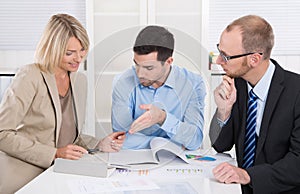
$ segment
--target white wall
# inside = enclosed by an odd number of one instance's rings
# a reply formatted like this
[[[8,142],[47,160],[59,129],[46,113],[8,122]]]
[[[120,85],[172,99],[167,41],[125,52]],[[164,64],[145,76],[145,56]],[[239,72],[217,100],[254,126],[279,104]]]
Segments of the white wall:
[[[116,39],[110,44],[105,43],[113,34],[133,28],[150,24],[156,24],[169,27],[170,31],[175,30],[175,42],[178,36],[176,30],[180,30],[191,38],[200,43],[204,49],[208,47],[208,33],[207,29],[209,24],[208,19],[208,5],[206,0],[189,0],[189,4],[188,2],[180,0],[86,0],[87,28],[91,40],[92,46],[91,53],[89,54],[87,75],[89,80],[90,88],[86,132],[99,137],[108,134],[111,130],[110,118],[111,112],[111,86],[113,77],[131,66],[133,58],[131,48],[138,31],[133,32],[127,36],[128,38],[120,45],[120,40]],[[207,89],[208,93],[206,101],[207,108],[205,115],[206,123],[205,128],[206,132],[215,107],[212,95],[212,90],[220,83],[220,77],[211,77],[208,68],[208,51],[204,52],[199,52],[199,58],[192,62],[193,57],[186,56],[187,52],[175,52],[174,57],[174,64],[183,66],[204,76],[207,82]],[[8,70],[14,70],[24,64],[33,63],[34,50],[0,50],[0,73]],[[273,56],[285,69],[300,73],[300,56]],[[94,52],[96,47],[104,44],[106,49],[99,52]],[[174,45],[180,48],[190,45],[178,45]],[[194,49],[190,48],[191,52]]]
[[[7,69],[9,68],[11,69],[15,69],[23,65],[28,64],[33,62],[34,55],[34,51],[32,50],[0,50],[0,72],[2,68],[3,69]]]

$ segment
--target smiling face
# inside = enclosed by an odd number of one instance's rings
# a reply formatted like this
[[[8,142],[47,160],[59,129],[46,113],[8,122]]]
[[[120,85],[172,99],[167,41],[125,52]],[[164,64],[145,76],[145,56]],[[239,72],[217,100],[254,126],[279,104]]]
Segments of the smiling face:
[[[77,38],[73,37],[71,37],[68,42],[67,45],[66,53],[64,55],[61,63],[59,67],[58,66],[59,71],[71,72],[75,72],[78,70],[79,66],[86,54],[86,52]]]
[[[157,58],[157,52],[151,52],[151,53],[143,55],[139,55],[135,53],[134,54],[134,60],[136,67],[136,72],[141,84],[144,86],[151,86],[151,85],[155,88],[161,87],[167,78],[170,71],[170,66],[172,62],[172,57],[170,57],[164,62],[158,61]]]

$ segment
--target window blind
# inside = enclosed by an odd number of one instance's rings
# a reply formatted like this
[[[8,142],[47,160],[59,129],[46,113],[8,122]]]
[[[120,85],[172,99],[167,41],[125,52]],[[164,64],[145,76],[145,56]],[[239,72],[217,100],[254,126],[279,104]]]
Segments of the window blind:
[[[85,26],[86,21],[85,6],[85,0],[25,0],[27,1],[21,0],[0,0],[0,50],[35,50],[36,45],[48,21],[53,14],[62,13],[67,13],[74,16]]]
[[[265,0],[253,0],[249,1],[243,0],[209,0],[209,51],[213,51],[216,52],[217,50],[215,45],[219,42],[220,35],[227,25],[235,19],[245,15],[252,14],[258,15],[266,19],[270,23],[273,28],[274,33],[275,37],[275,43],[273,51],[273,55],[283,55],[287,56],[300,55],[300,27],[299,23],[300,19],[300,0],[275,0],[271,1]]]

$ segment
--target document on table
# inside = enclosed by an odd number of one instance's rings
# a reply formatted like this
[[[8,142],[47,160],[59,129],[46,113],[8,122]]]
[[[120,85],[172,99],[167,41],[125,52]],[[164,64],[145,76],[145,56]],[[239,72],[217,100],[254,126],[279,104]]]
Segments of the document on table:
[[[158,183],[159,187],[160,187],[159,189],[151,190],[147,190],[131,191],[127,191],[123,193],[130,194],[146,194],[144,193],[151,194],[164,194],[168,193],[175,194],[196,194],[200,193],[196,191],[188,182],[182,181],[179,181],[175,182],[162,182]]]
[[[157,137],[156,137],[151,140],[150,145],[151,149],[128,150],[121,150],[118,152],[113,153],[109,153],[109,164],[113,166],[122,166],[125,168],[126,166],[131,168],[131,167],[143,164],[161,164],[161,159],[159,156],[159,152],[164,152],[163,156],[164,155],[167,155],[169,160],[168,161],[172,160],[176,157],[178,157],[182,159],[185,163],[189,163],[184,153],[184,151],[181,146],[180,146],[169,140],[165,138]]]
[[[142,179],[96,179],[98,180],[92,179],[94,180],[88,179],[75,179],[73,180],[69,180],[68,182],[68,186],[71,191],[72,194],[92,194],[106,192],[130,191],[143,190],[148,190],[159,189],[159,188],[155,183],[150,180]]]

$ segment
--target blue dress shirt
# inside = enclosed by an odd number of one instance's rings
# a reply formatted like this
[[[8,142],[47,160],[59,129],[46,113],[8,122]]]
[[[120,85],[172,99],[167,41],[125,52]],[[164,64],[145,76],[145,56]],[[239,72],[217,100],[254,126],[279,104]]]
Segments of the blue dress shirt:
[[[266,102],[273,75],[275,70],[275,65],[270,62],[269,66],[268,66],[267,70],[263,76],[255,86],[253,89],[253,92],[258,96],[257,103],[256,131],[257,136],[259,136],[260,132],[261,123],[263,115]],[[247,82],[248,92],[252,89],[251,85]]]
[[[123,149],[137,149],[150,148],[150,141],[155,137],[162,137],[167,138],[176,143],[183,146],[188,149],[193,150],[198,149],[201,145],[203,137],[202,129],[204,122],[204,113],[205,85],[203,79],[198,75],[172,64],[170,73],[165,83],[160,88],[146,87],[141,85],[138,78],[134,67],[115,77],[113,84],[112,105],[112,126],[114,131],[128,131],[133,121],[146,112],[138,107],[142,104],[152,104],[162,109],[166,112],[166,118],[164,122],[161,126],[157,124],[133,134],[127,134]]]

